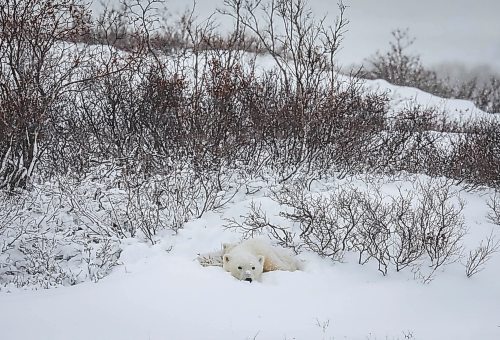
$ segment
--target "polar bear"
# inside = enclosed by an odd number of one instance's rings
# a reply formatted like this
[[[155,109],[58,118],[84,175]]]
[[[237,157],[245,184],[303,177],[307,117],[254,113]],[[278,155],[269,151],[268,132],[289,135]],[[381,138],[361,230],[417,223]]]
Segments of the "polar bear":
[[[258,238],[248,239],[238,244],[223,244],[223,268],[232,274],[237,279],[251,282],[254,280],[261,281],[261,273],[278,270],[294,271],[299,269],[299,263],[292,252],[286,249],[272,245],[268,240]]]

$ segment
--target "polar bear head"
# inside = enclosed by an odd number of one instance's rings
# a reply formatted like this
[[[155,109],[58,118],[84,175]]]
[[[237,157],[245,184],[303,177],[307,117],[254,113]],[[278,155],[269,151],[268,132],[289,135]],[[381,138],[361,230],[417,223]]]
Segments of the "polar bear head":
[[[260,281],[263,270],[264,260],[264,256],[260,255],[254,255],[250,252],[238,251],[231,251],[223,255],[223,268],[232,274],[232,276],[240,280],[251,282],[254,280]]]

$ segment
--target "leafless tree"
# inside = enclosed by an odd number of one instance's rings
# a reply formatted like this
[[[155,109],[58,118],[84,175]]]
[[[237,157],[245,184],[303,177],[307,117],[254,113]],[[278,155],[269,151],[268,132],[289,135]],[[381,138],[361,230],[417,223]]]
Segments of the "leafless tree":
[[[393,84],[420,88],[425,91],[442,95],[449,95],[448,90],[443,81],[437,77],[436,72],[426,69],[423,65],[419,56],[414,54],[409,50],[416,40],[410,36],[408,29],[397,29],[391,32],[393,39],[389,44],[389,50],[384,53],[378,51],[375,55],[368,59],[368,63],[366,75],[370,78],[380,79],[384,79]]]
[[[45,0],[41,1],[29,0],[11,0],[0,7],[0,26],[1,30],[0,49],[0,129],[1,133],[0,148],[1,165],[0,170],[0,188],[12,188],[25,186],[50,141],[51,130],[47,127],[60,120],[57,113],[65,103],[64,98],[72,92],[78,84],[86,83],[91,78],[99,78],[116,72],[128,66],[128,60],[117,64],[117,53],[105,45],[96,46],[82,45],[77,42],[89,35],[92,22],[88,5],[78,0]],[[103,63],[96,72],[87,73],[98,62]]]

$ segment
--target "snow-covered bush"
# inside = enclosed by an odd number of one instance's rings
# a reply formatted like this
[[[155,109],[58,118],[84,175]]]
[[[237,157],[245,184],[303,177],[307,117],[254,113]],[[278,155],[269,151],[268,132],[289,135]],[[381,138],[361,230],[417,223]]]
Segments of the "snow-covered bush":
[[[119,239],[97,235],[80,223],[75,213],[67,202],[67,197],[58,188],[48,185],[34,187],[30,192],[18,192],[10,194],[2,194],[0,200],[3,207],[0,212],[0,287],[8,287],[12,285],[18,287],[47,288],[60,285],[71,285],[88,280],[96,281],[105,276],[117,263],[120,252]]]
[[[453,190],[447,181],[433,180],[426,182],[417,181],[411,188],[399,190],[397,194],[387,194],[378,186],[371,186],[366,191],[348,184],[337,186],[326,195],[309,191],[301,185],[286,185],[273,192],[270,197],[279,204],[282,210],[279,215],[282,219],[280,223],[272,222],[262,209],[253,205],[251,210],[242,223],[232,219],[228,224],[228,228],[238,228],[248,235],[266,233],[277,239],[281,245],[290,247],[296,251],[308,250],[336,261],[342,260],[346,251],[358,254],[360,264],[366,264],[373,259],[378,265],[378,269],[385,275],[392,266],[397,272],[407,267],[418,273],[420,278],[427,280],[431,278],[437,269],[460,259],[463,252],[462,240],[466,230],[461,212],[463,207],[458,191]]]
[[[105,77],[128,68],[131,61],[135,60],[135,54],[131,52],[127,59],[116,57],[117,52],[104,45],[94,46],[77,43],[81,38],[88,35],[92,26],[91,14],[88,5],[78,0],[12,0],[0,6],[0,25],[1,29],[0,50],[0,114],[2,118],[0,122],[0,189],[13,190],[18,187],[25,187],[41,165],[41,158],[47,146],[61,141],[59,135],[54,135],[51,127],[53,123],[62,121],[61,113],[67,103],[76,100],[78,93],[75,89],[77,84],[84,84],[92,78]],[[96,68],[96,72],[88,74],[83,71]],[[121,63],[117,65],[119,58]]]
[[[126,170],[119,167],[112,166],[96,168],[93,174],[83,178],[72,179],[67,177],[60,184],[64,194],[67,198],[72,211],[78,217],[79,223],[86,226],[94,235],[120,238],[137,237],[155,244],[157,240],[157,234],[162,231],[170,231],[176,233],[187,222],[192,219],[201,217],[205,212],[222,208],[238,191],[245,181],[233,172],[225,172],[222,168],[219,173],[207,174],[203,177],[197,175],[192,168],[182,167],[147,179],[127,174]]]

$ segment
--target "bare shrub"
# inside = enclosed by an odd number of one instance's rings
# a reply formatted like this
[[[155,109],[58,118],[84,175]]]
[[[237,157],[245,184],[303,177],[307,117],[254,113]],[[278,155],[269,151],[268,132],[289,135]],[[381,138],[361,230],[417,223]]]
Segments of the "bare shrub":
[[[299,172],[307,173],[334,163],[340,169],[358,170],[356,158],[359,154],[351,150],[366,149],[367,143],[375,132],[380,130],[384,122],[383,115],[386,109],[387,99],[383,96],[363,94],[361,83],[353,77],[345,82],[339,79],[335,63],[335,56],[343,37],[347,22],[344,15],[346,7],[339,2],[339,16],[332,26],[328,26],[325,19],[315,20],[305,1],[300,0],[282,1],[225,1],[226,8],[221,12],[232,17],[240,31],[254,35],[259,41],[261,46],[273,57],[275,68],[266,74],[252,95],[251,127],[258,128],[257,135],[264,138],[267,153],[271,156],[271,167],[280,174],[281,181],[288,181]]]
[[[244,218],[244,222],[239,222],[235,219],[227,219],[225,227],[228,229],[233,229],[235,228],[242,231],[244,238],[254,237],[258,235],[267,234],[274,238],[281,246],[293,249],[297,254],[299,250],[295,243],[296,234],[292,232],[289,228],[280,226],[281,225],[271,222],[261,205],[257,205],[253,200],[250,204],[250,211]]]
[[[173,31],[173,27],[165,25],[161,13],[165,11],[165,2],[161,0],[149,0],[145,1],[137,0],[132,1],[120,1],[119,6],[111,7],[107,5],[91,27],[88,35],[83,38],[86,43],[98,45],[106,45],[129,52],[135,51],[139,48],[148,50],[148,52],[153,53],[153,41],[159,42],[160,32],[161,29],[165,30],[165,34],[161,35],[165,44],[174,46],[180,43],[178,35]]]
[[[500,75],[490,70],[488,79],[485,79],[479,75],[471,75],[463,81],[460,81],[455,84],[450,84],[451,92],[450,96],[454,98],[470,100],[480,109],[486,112],[492,113],[496,113],[500,112]]]
[[[192,169],[178,169],[173,172],[162,177],[158,176],[147,180],[139,180],[132,178],[122,178],[127,196],[125,210],[121,212],[123,216],[121,223],[132,227],[136,230],[140,230],[153,245],[157,241],[154,237],[159,231],[166,230],[177,232],[190,220],[200,217],[208,211],[216,211],[224,207],[234,196],[238,191],[241,185],[238,181],[235,174],[226,174],[222,171],[218,174],[204,174],[197,176]],[[118,205],[114,211],[121,209]]]
[[[377,263],[378,269],[383,275],[387,274],[391,254],[390,253],[389,242],[391,235],[390,223],[391,207],[388,203],[384,201],[383,197],[379,191],[376,191],[371,195],[364,193],[360,195],[357,203],[361,205],[361,209],[366,210],[357,230],[357,237],[354,241],[353,246],[353,250],[357,251],[359,255],[359,264],[366,264],[370,259],[374,259]]]
[[[412,106],[406,107],[396,114],[392,123],[392,129],[399,131],[420,132],[429,131],[440,131],[438,127],[438,113],[436,108],[430,107],[423,107],[417,104]]]
[[[281,190],[277,191],[273,194],[273,199],[277,201],[280,205],[287,207],[293,207],[293,211],[284,211],[280,212],[280,216],[299,226],[300,231],[299,235],[301,243],[307,249],[334,260],[341,260],[345,251],[349,250],[349,246],[355,226],[348,222],[355,222],[356,218],[347,221],[340,218],[339,212],[335,209],[340,200],[348,198],[344,195],[339,195],[334,198],[333,194],[327,197],[313,195],[308,193],[303,189],[298,189],[291,187],[285,187]]]
[[[0,153],[2,160],[0,176],[0,188],[13,188],[25,185],[27,180],[32,174],[41,152],[39,139],[43,139],[42,127],[49,117],[50,112],[63,89],[74,81],[73,76],[81,57],[78,53],[71,59],[70,46],[59,42],[70,39],[88,29],[87,18],[89,13],[84,6],[74,1],[20,1],[10,1],[0,7],[0,65],[1,69],[0,76],[0,114],[2,118],[0,122]],[[58,71],[66,68],[64,74]]]
[[[447,121],[436,108],[417,105],[412,105],[395,112],[387,121],[386,129],[375,135],[373,139],[371,152],[365,153],[364,162],[369,164],[372,169],[386,173],[405,171],[412,173],[422,173],[431,176],[443,176],[454,179],[459,183],[471,188],[482,186],[498,187],[498,169],[500,169],[500,150],[498,137],[499,123],[492,119],[484,119],[461,123]]]
[[[391,236],[392,260],[395,266],[397,272],[409,266],[415,265],[425,254],[425,235],[427,216],[425,216],[426,212],[421,209],[414,207],[414,202],[417,194],[411,191],[403,192],[400,187],[397,196],[393,197],[392,201],[393,211],[391,212],[394,217],[393,222],[393,232]]]
[[[420,211],[427,217],[423,229],[425,237],[425,248],[434,269],[457,260],[462,252],[462,246],[461,241],[466,232],[463,218],[461,214],[465,203],[458,196],[457,192],[452,190],[448,182],[443,182],[433,186],[419,188],[420,194]],[[456,205],[453,202],[454,198],[458,198]]]
[[[386,100],[383,96],[363,96],[355,84],[350,84],[346,87],[324,92],[324,97],[318,100],[315,110],[309,117],[304,117],[303,112],[298,108],[297,97],[285,89],[276,87],[276,78],[270,75],[259,84],[264,91],[260,93],[248,94],[254,98],[248,108],[249,126],[255,137],[249,140],[255,141],[257,153],[267,157],[264,164],[277,173],[282,182],[290,180],[294,177],[316,172],[325,172],[333,168],[342,171],[356,171],[363,167],[364,162],[356,162],[361,155],[367,151],[372,138],[381,128],[384,123],[384,116]],[[305,130],[309,131],[307,136],[303,135]]]
[[[402,109],[389,118],[387,129],[375,137],[376,151],[367,155],[374,158],[371,162],[375,168],[378,168],[385,172],[402,171],[407,171],[413,173],[423,173],[431,175],[440,174],[439,167],[447,160],[445,157],[446,153],[439,144],[445,138],[443,135],[435,132],[440,128],[441,123],[438,117],[438,111],[434,108],[425,108],[418,105],[414,105]]]
[[[487,82],[482,85],[477,86],[477,90],[472,94],[471,98],[478,107],[483,110],[487,112],[500,113],[500,76],[494,75],[489,78]]]
[[[189,220],[200,217],[208,211],[217,210],[225,206],[234,196],[244,183],[236,174],[222,170],[217,174],[198,176],[192,168],[186,167],[180,167],[169,172],[152,176],[146,179],[138,176],[134,173],[129,174],[124,168],[111,165],[107,167],[99,167],[89,176],[72,179],[66,177],[59,185],[79,223],[84,226],[90,237],[105,237],[120,238],[136,237],[154,244],[158,241],[157,235],[161,232],[178,232]]]
[[[486,262],[490,260],[493,254],[499,251],[500,247],[500,241],[496,239],[491,233],[486,239],[481,241],[480,245],[476,248],[470,251],[465,264],[465,268],[466,276],[469,278],[483,270]]]
[[[397,195],[388,195],[383,193],[380,187],[370,187],[368,191],[363,191],[351,185],[338,186],[327,195],[309,192],[304,187],[288,185],[272,193],[271,198],[283,208],[278,215],[286,222],[272,223],[262,208],[253,204],[250,212],[241,223],[231,219],[226,227],[239,229],[250,235],[264,232],[276,239],[281,245],[289,247],[297,251],[308,250],[336,261],[342,260],[345,252],[354,252],[358,254],[360,264],[365,264],[372,260],[376,261],[379,271],[385,275],[392,265],[397,272],[408,267],[422,274],[422,279],[430,280],[436,270],[458,260],[461,256],[463,249],[461,241],[466,231],[461,213],[463,206],[457,192],[452,190],[448,182],[438,181],[431,181],[427,183],[417,181],[411,189],[404,190],[400,188]]]
[[[408,50],[413,44],[415,39],[410,37],[408,30],[396,29],[391,33],[394,40],[389,43],[390,46],[388,51],[384,53],[378,52],[368,60],[369,66],[367,67],[366,76],[372,79],[384,79],[396,85],[416,87],[428,92],[445,96],[449,92],[442,80],[438,78],[436,73],[425,68],[422,63],[419,56],[410,54]]]
[[[460,136],[453,144],[452,155],[445,174],[449,177],[477,186],[482,185],[497,187],[500,185],[499,181],[500,157],[500,123],[493,121],[485,120],[469,128],[469,132]]]
[[[91,78],[104,77],[128,67],[132,56],[118,64],[118,54],[108,47],[83,45],[78,43],[79,38],[88,34],[91,24],[89,9],[85,4],[77,0],[42,1],[24,0],[13,0],[0,8],[0,24],[2,35],[0,42],[0,63],[2,72],[0,72],[0,113],[2,117],[0,124],[0,153],[2,161],[0,177],[0,188],[12,189],[16,187],[25,187],[28,180],[33,174],[47,146],[51,144],[51,123],[60,121],[59,113],[64,104],[75,98],[70,96],[76,85],[84,83]],[[95,69],[97,64],[99,70],[89,75],[84,74],[82,70]],[[60,142],[56,135],[54,143]]]
[[[260,43],[273,58],[286,88],[295,88],[305,111],[309,103],[315,96],[314,90],[318,89],[323,81],[329,81],[331,85],[336,78],[335,67],[335,56],[342,40],[348,23],[344,15],[346,7],[341,1],[339,5],[339,14],[333,26],[327,26],[325,18],[315,20],[311,10],[303,0],[272,0],[268,1],[236,0],[225,0],[226,9],[222,13],[232,17],[238,27],[243,27],[256,36]]]
[[[500,197],[499,193],[495,191],[495,193],[489,198],[487,202],[487,206],[489,207],[488,219],[493,223],[500,226]]]
[[[181,155],[183,150],[179,144],[179,137],[184,133],[175,117],[181,104],[184,87],[182,79],[154,74],[154,70],[149,66],[143,65],[146,70],[141,73],[124,72],[88,82],[92,85],[89,89],[82,89],[75,101],[68,103],[60,118],[54,126],[54,135],[59,135],[65,143],[56,143],[50,146],[50,155],[47,155],[47,163],[59,173],[70,171],[83,174],[100,162],[115,162],[119,165],[126,165],[130,170],[134,169],[146,173],[167,167],[175,160],[174,149]],[[141,77],[136,82],[135,77]]]

